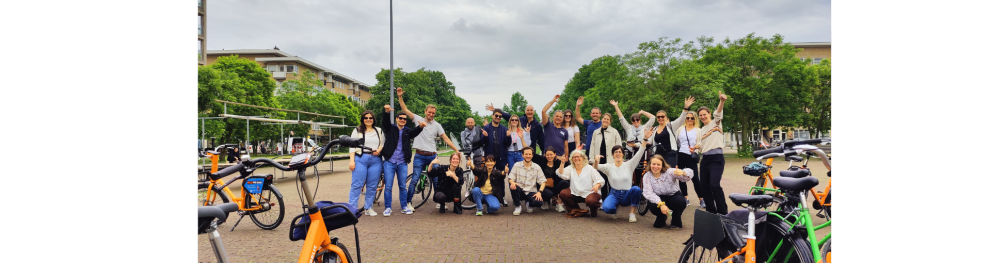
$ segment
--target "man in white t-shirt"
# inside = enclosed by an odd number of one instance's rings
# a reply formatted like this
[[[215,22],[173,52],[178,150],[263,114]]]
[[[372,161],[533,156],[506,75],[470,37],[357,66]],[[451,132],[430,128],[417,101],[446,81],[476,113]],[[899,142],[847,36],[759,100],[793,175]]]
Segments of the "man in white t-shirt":
[[[413,162],[413,179],[408,187],[407,200],[411,200],[415,191],[414,187],[421,176],[422,170],[437,157],[437,146],[435,142],[437,137],[440,136],[448,146],[454,150],[456,154],[460,155],[460,152],[453,142],[449,139],[440,123],[434,120],[437,111],[436,106],[431,104],[426,106],[424,114],[425,117],[415,114],[407,108],[403,98],[404,91],[401,87],[397,87],[396,92],[400,106],[405,113],[409,116],[413,116],[414,123],[423,122],[427,124],[419,135],[414,138],[412,146],[415,150]],[[411,204],[408,208],[414,208]]]

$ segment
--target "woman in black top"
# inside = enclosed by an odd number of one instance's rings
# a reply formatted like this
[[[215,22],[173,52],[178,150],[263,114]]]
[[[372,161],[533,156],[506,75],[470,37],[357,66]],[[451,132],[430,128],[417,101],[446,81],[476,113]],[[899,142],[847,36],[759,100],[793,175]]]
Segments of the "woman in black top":
[[[460,202],[459,193],[463,183],[463,170],[459,167],[460,163],[460,154],[454,154],[450,156],[450,165],[439,165],[439,158],[435,158],[433,162],[428,167],[427,171],[430,178],[436,178],[436,188],[433,200],[440,205],[439,213],[445,213],[445,202],[454,202],[454,207],[453,212],[456,214],[462,214],[462,209]]]
[[[239,152],[237,147],[233,148],[233,153],[229,148],[227,158],[228,163],[235,163],[240,161],[240,159]]]
[[[496,160],[494,156],[490,154],[484,158],[484,166],[478,167],[474,167],[472,171],[475,177],[475,181],[469,198],[475,202],[477,210],[476,215],[480,216],[483,212],[483,204],[488,204],[488,213],[495,213],[501,206],[500,200],[504,199],[504,191],[505,187],[504,182],[506,175],[505,171],[495,168]]]
[[[568,189],[570,186],[570,181],[561,179],[555,171],[559,169],[562,165],[566,166],[570,164],[570,160],[562,164],[561,160],[554,151],[554,147],[549,145],[543,156],[537,155],[533,156],[532,161],[540,167],[544,175],[547,180],[546,184],[553,194],[552,201],[556,206],[556,210],[563,213],[565,210],[561,201],[557,197],[563,189]],[[543,209],[549,209],[549,207],[540,207]],[[552,202],[545,202],[546,205]]]

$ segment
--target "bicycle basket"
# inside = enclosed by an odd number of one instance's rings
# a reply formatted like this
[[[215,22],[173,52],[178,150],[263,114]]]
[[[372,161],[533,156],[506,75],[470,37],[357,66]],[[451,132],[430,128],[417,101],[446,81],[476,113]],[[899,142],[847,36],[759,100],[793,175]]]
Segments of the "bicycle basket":
[[[759,162],[754,162],[744,167],[743,168],[743,172],[748,175],[753,176],[760,176],[764,174],[771,168]]]
[[[335,230],[347,226],[356,224],[362,213],[358,212],[358,209],[347,203],[335,203],[331,201],[319,201],[315,204],[320,208],[327,231]],[[309,214],[305,212],[292,219],[290,226],[290,241],[296,241],[306,239],[307,232],[309,228],[310,224]],[[347,210],[341,207],[330,207],[337,204],[342,205],[356,214],[352,217],[347,215]]]

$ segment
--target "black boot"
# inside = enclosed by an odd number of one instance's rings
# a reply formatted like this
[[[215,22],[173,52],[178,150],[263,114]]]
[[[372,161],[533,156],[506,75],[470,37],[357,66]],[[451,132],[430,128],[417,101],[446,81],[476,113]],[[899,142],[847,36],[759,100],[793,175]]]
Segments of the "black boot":
[[[664,214],[656,216],[655,221],[653,224],[653,227],[656,228],[662,228],[666,226],[667,216],[666,214]]]
[[[456,214],[462,214],[462,207],[460,204],[459,199],[455,199],[453,205],[454,205],[453,209],[453,213]]]
[[[444,202],[440,203],[440,206],[439,213],[443,213],[442,214],[446,212],[446,206],[445,208],[446,203],[442,203]]]

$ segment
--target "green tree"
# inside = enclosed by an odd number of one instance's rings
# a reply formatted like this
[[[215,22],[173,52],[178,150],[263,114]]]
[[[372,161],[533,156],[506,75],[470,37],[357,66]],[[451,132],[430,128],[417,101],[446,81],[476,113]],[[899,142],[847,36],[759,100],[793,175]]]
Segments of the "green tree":
[[[422,116],[427,104],[433,104],[438,108],[434,119],[444,127],[445,131],[459,133],[465,128],[465,120],[470,117],[479,117],[477,113],[471,112],[468,103],[462,98],[457,96],[454,84],[448,81],[442,72],[427,70],[422,68],[413,72],[405,72],[400,68],[394,70],[394,87],[402,87],[405,92],[404,99],[411,112]],[[389,70],[385,69],[376,74],[377,84],[371,87],[370,93],[374,96],[366,105],[371,110],[379,115],[383,110],[383,106],[389,103],[390,96],[389,79]],[[397,96],[394,108],[399,109]]]
[[[808,68],[812,80],[808,92],[805,93],[807,102],[806,107],[807,113],[802,119],[800,124],[809,129],[811,138],[815,138],[818,133],[827,131],[831,129],[831,63],[828,59],[824,59],[817,65],[813,65]]]
[[[315,73],[305,70],[300,74],[293,74],[298,78],[291,80],[285,81],[278,90],[276,99],[279,103],[280,108],[303,111],[327,115],[340,116],[345,117],[343,125],[356,126],[360,123],[360,115],[364,110],[358,103],[344,95],[324,88],[322,80],[317,79]],[[302,120],[320,122],[331,121],[335,124],[342,124],[340,118],[336,118],[303,114],[298,117]],[[297,134],[307,134],[311,127],[310,125],[286,125],[286,129]],[[350,134],[353,128],[336,128],[331,131],[332,135]],[[294,118],[296,114],[288,114],[290,118]]]
[[[529,104],[522,94],[518,92],[511,95],[511,104],[507,106],[504,102],[502,109],[511,115],[524,116],[526,107]],[[534,114],[536,119],[539,121],[539,112]],[[536,111],[538,111],[537,106],[534,106]]]
[[[271,74],[252,60],[240,58],[235,55],[218,58],[214,64],[198,67],[198,117],[216,117],[225,112],[224,104],[213,100],[221,100],[275,108],[276,102],[273,95],[276,83],[270,78]],[[216,143],[235,143],[246,138],[247,124],[245,120],[227,118],[219,120],[207,120],[207,137],[215,137],[220,139]],[[227,105],[226,109],[228,114],[247,116],[262,116],[272,114],[270,110],[233,105]],[[277,133],[277,129],[270,126],[259,125],[251,127],[251,135],[261,139]]]
[[[785,42],[780,34],[768,39],[756,36],[752,33],[745,37],[732,41],[728,39],[708,49],[700,62],[716,66],[724,79],[710,83],[712,88],[721,89],[729,96],[724,111],[725,117],[724,122],[731,126],[739,127],[745,134],[763,127],[794,126],[806,108],[801,101],[808,82],[807,65],[795,56],[798,50]],[[749,136],[743,136],[739,155],[748,156],[752,155]],[[716,90],[711,90],[706,94],[710,97]]]

